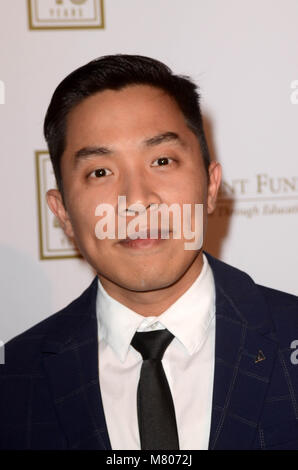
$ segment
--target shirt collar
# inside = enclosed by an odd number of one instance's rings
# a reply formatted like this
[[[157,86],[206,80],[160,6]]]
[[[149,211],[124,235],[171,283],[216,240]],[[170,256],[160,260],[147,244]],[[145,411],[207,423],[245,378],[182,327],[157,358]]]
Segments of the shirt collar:
[[[144,317],[119,302],[110,296],[103,287],[98,278],[98,291],[96,304],[97,316],[99,326],[98,331],[99,341],[103,339],[108,343],[122,362],[125,361],[130,345],[132,338],[137,330],[144,331],[148,325],[158,322],[157,328],[163,327],[167,328],[185,348],[190,355],[199,349],[205,341],[208,332],[208,328],[215,313],[215,288],[212,270],[204,253],[203,254],[203,267],[200,274],[186,292],[165,311],[160,316]]]

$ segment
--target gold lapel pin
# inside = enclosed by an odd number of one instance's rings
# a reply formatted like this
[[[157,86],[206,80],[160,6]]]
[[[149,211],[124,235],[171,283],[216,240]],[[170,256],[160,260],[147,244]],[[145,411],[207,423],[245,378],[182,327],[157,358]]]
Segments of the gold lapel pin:
[[[260,362],[266,359],[266,358],[262,350],[259,350],[258,353],[257,358],[256,356],[255,363],[256,363]]]

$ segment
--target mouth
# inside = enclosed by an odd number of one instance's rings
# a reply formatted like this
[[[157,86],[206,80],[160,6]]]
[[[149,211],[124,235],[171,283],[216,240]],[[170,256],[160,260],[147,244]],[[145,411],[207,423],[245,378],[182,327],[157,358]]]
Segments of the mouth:
[[[125,248],[138,249],[151,248],[159,245],[167,241],[170,237],[171,231],[158,230],[151,233],[149,229],[145,231],[141,231],[137,234],[134,235],[132,239],[130,235],[127,238],[120,241],[119,245]]]

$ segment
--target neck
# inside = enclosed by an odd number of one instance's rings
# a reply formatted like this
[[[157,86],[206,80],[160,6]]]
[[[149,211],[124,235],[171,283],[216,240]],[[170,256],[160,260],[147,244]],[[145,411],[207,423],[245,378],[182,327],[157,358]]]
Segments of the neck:
[[[171,285],[167,287],[155,290],[144,292],[132,291],[115,284],[102,276],[98,275],[102,285],[108,294],[113,298],[137,313],[145,317],[152,316],[152,312],[154,312],[154,316],[159,316],[173,304],[178,299],[184,294],[197,278],[201,272],[203,265],[203,253],[201,251],[183,276]]]

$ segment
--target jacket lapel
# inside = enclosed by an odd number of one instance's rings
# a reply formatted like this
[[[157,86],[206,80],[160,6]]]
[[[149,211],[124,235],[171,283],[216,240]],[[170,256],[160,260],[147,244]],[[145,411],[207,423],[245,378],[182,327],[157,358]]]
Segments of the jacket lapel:
[[[257,435],[258,424],[276,356],[278,344],[269,337],[273,329],[265,302],[257,286],[247,274],[220,261],[205,253],[212,269],[215,281],[216,291],[216,323],[215,364],[211,426],[209,442],[209,449],[252,449]]]
[[[70,449],[88,449],[111,450],[104,414],[99,384],[97,324],[96,311],[97,276],[86,291],[76,300],[56,315],[55,327],[45,340],[42,347],[44,368],[49,381],[52,396],[60,424],[66,436]]]

